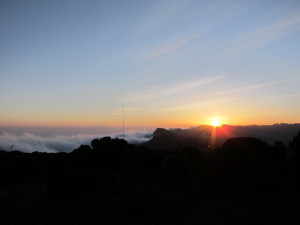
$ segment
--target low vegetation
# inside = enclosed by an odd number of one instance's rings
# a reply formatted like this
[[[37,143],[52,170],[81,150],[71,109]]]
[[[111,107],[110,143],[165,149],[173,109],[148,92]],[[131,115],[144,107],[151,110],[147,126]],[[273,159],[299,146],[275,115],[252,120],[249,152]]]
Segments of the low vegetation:
[[[261,140],[249,137],[229,139],[220,148],[209,151],[200,151],[190,146],[180,147],[175,151],[163,150],[151,150],[146,147],[128,144],[125,140],[107,137],[92,140],[91,145],[82,145],[70,153],[46,153],[34,152],[29,154],[16,151],[0,151],[0,221],[1,225],[10,224],[37,224],[41,225],[60,224],[196,224],[300,224],[299,210],[300,146],[300,133],[293,138],[288,147],[278,141],[272,146]]]

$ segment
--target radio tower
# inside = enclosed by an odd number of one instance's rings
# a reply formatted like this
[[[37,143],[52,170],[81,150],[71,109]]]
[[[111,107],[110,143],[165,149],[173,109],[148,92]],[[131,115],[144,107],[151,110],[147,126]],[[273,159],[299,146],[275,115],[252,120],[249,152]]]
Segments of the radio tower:
[[[123,127],[122,125],[123,136],[124,141],[125,139],[125,123],[124,110],[123,99],[122,101],[122,119],[123,125],[122,123]]]

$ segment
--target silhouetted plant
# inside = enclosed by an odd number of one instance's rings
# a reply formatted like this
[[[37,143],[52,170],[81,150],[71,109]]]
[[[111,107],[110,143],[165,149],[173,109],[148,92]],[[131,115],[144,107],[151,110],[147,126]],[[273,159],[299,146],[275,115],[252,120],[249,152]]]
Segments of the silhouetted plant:
[[[91,141],[91,145],[94,151],[95,150],[100,149],[100,139],[94,139]]]
[[[270,150],[268,144],[259,139],[247,137],[241,137],[239,138],[235,138],[227,140],[220,149],[217,154],[220,164],[227,169],[232,173],[239,173],[243,174],[248,173],[259,172],[261,168],[265,166],[270,156]]]
[[[291,153],[291,160],[293,168],[298,174],[299,176],[300,174],[300,131],[299,131],[297,136],[294,136],[292,140],[289,144],[289,149]]]
[[[277,161],[285,161],[286,159],[287,153],[287,149],[284,144],[283,142],[279,141],[277,141],[277,143],[276,141],[272,147],[271,152],[272,156],[272,160]]]
[[[81,145],[80,147],[72,151],[73,154],[89,154],[91,151],[91,149],[89,145]]]
[[[295,158],[299,159],[300,157],[300,130],[298,134],[298,135],[294,137],[292,141],[290,141],[289,146],[289,148]]]
[[[86,145],[81,145],[80,147],[76,149],[71,152],[71,159],[74,165],[85,168],[86,167],[90,167],[94,164],[92,162],[92,158],[91,151],[92,153],[90,146]]]

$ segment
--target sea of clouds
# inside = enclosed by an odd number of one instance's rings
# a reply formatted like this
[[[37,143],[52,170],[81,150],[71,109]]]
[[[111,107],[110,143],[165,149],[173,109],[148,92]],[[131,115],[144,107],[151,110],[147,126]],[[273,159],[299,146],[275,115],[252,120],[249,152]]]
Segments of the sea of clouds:
[[[11,149],[29,153],[36,151],[41,152],[55,153],[58,152],[70,152],[79,147],[81,144],[90,145],[91,141],[96,138],[100,138],[105,136],[110,136],[113,138],[123,138],[123,133],[111,133],[107,135],[100,131],[101,134],[93,134],[88,132],[84,133],[80,133],[79,129],[77,134],[74,130],[68,134],[55,134],[55,130],[51,131],[53,132],[46,133],[42,131],[39,135],[38,130],[33,133],[31,129],[28,130],[32,132],[23,132],[19,130],[14,131],[12,130],[5,130],[1,129],[0,132],[0,150],[5,150],[10,151]],[[151,139],[153,133],[149,131],[139,131],[134,130],[125,133],[125,138],[127,142],[133,144],[137,144],[145,142]]]

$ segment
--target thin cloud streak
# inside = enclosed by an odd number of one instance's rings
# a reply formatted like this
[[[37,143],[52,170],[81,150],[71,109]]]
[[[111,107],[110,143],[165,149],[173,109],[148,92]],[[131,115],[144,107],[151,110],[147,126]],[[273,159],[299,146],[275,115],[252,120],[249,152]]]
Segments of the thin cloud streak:
[[[227,103],[232,102],[237,100],[236,98],[233,98],[229,99],[225,99],[221,100],[209,101],[197,103],[182,105],[177,107],[173,107],[165,108],[157,110],[155,111],[161,112],[176,111],[180,111],[193,109],[198,108],[205,106],[219,104]]]
[[[297,94],[288,94],[284,95],[270,96],[264,98],[266,99],[276,99],[274,100],[281,99],[296,99],[300,98],[300,93],[295,93]]]
[[[212,93],[212,95],[221,95],[234,93],[239,92],[251,90],[265,87],[272,86],[287,82],[294,80],[300,80],[298,79],[290,79],[286,80],[283,80],[272,82],[260,84],[255,85],[251,86],[245,87],[234,89],[222,91],[220,92]]]
[[[222,13],[225,4],[223,3],[212,4],[210,11],[214,11],[215,13],[219,13],[217,19],[212,18],[210,14],[205,15],[205,12],[203,12],[202,20],[206,22],[202,22],[200,26],[192,28],[195,31],[188,34],[179,38],[170,39],[159,45],[144,51],[137,56],[135,61],[139,63],[149,60],[151,60],[180,48],[190,42],[207,34],[212,30],[217,27],[221,25],[226,21],[231,18],[237,16],[250,9],[254,7],[258,3],[248,5],[247,7],[242,7],[231,2],[235,6],[230,9],[233,10],[229,13]],[[171,7],[172,14],[183,9],[192,3],[194,1],[183,1],[186,3],[182,4],[182,3],[178,5],[178,2],[176,2],[177,7]],[[161,20],[156,26],[156,29],[161,24]],[[160,16],[155,16],[154,22]],[[148,25],[143,25],[146,27]]]
[[[275,23],[263,27],[253,31],[249,33],[244,34],[240,36],[231,42],[231,46],[228,50],[221,54],[223,56],[234,54],[253,49],[260,47],[272,41],[280,38],[286,35],[287,35],[295,29],[299,29],[299,25],[292,30],[293,26],[298,25],[300,24],[300,16],[298,15],[297,15]]]
[[[137,62],[142,62],[153,59],[157,57],[161,56],[175,50],[179,48],[196,38],[201,36],[204,32],[199,32],[201,33],[192,34],[182,38],[173,40],[174,41],[169,41],[166,43],[165,43],[158,47],[156,47],[145,52],[144,52],[138,56]]]
[[[157,87],[151,90],[145,91],[146,92],[137,93],[132,97],[128,97],[127,100],[128,102],[137,101],[142,101],[154,99],[163,97],[168,96],[174,94],[192,89],[193,89],[202,85],[210,83],[223,78],[227,76],[224,75],[219,75],[221,76],[215,76],[202,79],[194,81],[192,81],[177,85],[168,88],[162,87]]]

